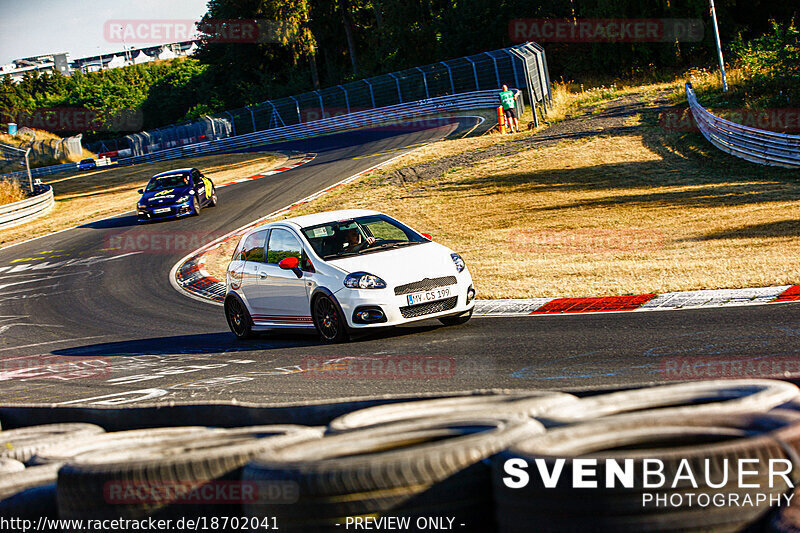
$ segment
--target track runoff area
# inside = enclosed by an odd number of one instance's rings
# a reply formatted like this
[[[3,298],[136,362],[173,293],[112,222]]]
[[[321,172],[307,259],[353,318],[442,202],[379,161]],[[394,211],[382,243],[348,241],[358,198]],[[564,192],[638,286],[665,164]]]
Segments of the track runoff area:
[[[798,351],[797,304],[638,313],[573,314],[476,318],[457,328],[423,323],[361,338],[344,345],[321,345],[313,335],[274,335],[237,343],[229,332],[219,307],[181,295],[168,281],[169,270],[188,250],[109,252],[107,242],[122,232],[220,235],[391,158],[416,145],[441,138],[464,124],[401,131],[376,129],[259,148],[318,154],[293,170],[221,188],[219,206],[193,218],[140,228],[131,213],[0,250],[1,377],[0,418],[5,446],[0,486],[0,526],[4,530],[188,529],[322,531],[531,531],[546,531],[735,530],[754,525],[779,529],[790,523],[800,430],[794,384],[773,380],[699,381],[711,377],[755,377],[719,375],[719,370],[768,360],[770,377],[790,373]]]

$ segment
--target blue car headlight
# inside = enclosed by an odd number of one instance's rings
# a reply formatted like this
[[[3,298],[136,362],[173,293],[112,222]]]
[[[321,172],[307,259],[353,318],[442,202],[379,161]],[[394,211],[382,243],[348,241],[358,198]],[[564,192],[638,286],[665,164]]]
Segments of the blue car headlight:
[[[344,281],[344,285],[349,288],[360,289],[383,289],[387,286],[384,280],[377,276],[364,272],[355,272],[357,273],[352,273],[347,276]]]
[[[455,265],[458,272],[462,272],[465,268],[465,263],[463,259],[461,258],[459,254],[455,253],[451,253],[451,257]]]

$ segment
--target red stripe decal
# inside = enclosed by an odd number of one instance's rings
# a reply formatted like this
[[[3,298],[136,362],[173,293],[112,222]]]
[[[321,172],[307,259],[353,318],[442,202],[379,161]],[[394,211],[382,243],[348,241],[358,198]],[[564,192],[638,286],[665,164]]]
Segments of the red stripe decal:
[[[796,301],[800,300],[800,285],[794,285],[776,297],[772,302],[779,302]]]
[[[570,313],[626,311],[633,310],[639,307],[656,296],[655,294],[648,294],[646,295],[639,295],[608,297],[564,298],[554,299],[535,311],[531,312],[530,315],[541,314]]]

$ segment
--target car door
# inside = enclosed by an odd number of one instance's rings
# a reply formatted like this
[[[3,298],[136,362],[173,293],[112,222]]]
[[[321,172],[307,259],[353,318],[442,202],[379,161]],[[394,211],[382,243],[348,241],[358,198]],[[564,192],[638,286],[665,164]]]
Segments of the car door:
[[[210,195],[198,169],[193,169],[191,173],[192,181],[192,186],[194,191],[197,196],[198,202],[202,205],[206,204]]]
[[[299,238],[290,230],[282,228],[273,228],[268,239],[266,264],[264,265],[266,272],[266,277],[262,277],[260,282],[266,288],[264,321],[287,326],[313,326],[310,312],[308,291],[309,273],[303,272],[299,279],[294,271],[281,269],[277,264],[286,257],[297,257],[300,262],[304,264],[304,253]]]
[[[240,278],[241,284],[240,291],[244,296],[249,308],[250,314],[256,322],[256,316],[265,314],[265,288],[261,282],[266,275],[265,269],[266,253],[266,242],[269,231],[265,229],[251,234],[246,238],[240,252],[241,270]],[[239,276],[238,270],[235,275]]]

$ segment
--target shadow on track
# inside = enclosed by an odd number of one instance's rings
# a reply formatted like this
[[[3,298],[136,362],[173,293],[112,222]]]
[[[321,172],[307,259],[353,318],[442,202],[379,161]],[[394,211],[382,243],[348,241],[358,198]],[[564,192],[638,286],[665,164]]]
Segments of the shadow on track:
[[[80,357],[95,356],[117,357],[151,355],[173,355],[214,354],[272,350],[301,347],[330,346],[319,341],[314,331],[300,333],[286,332],[265,333],[251,340],[237,340],[230,332],[222,332],[192,335],[183,335],[94,344],[55,350],[50,353],[55,355]],[[348,343],[337,345],[344,347],[356,343],[395,338],[436,330],[446,326],[432,324],[400,327],[360,334]]]

